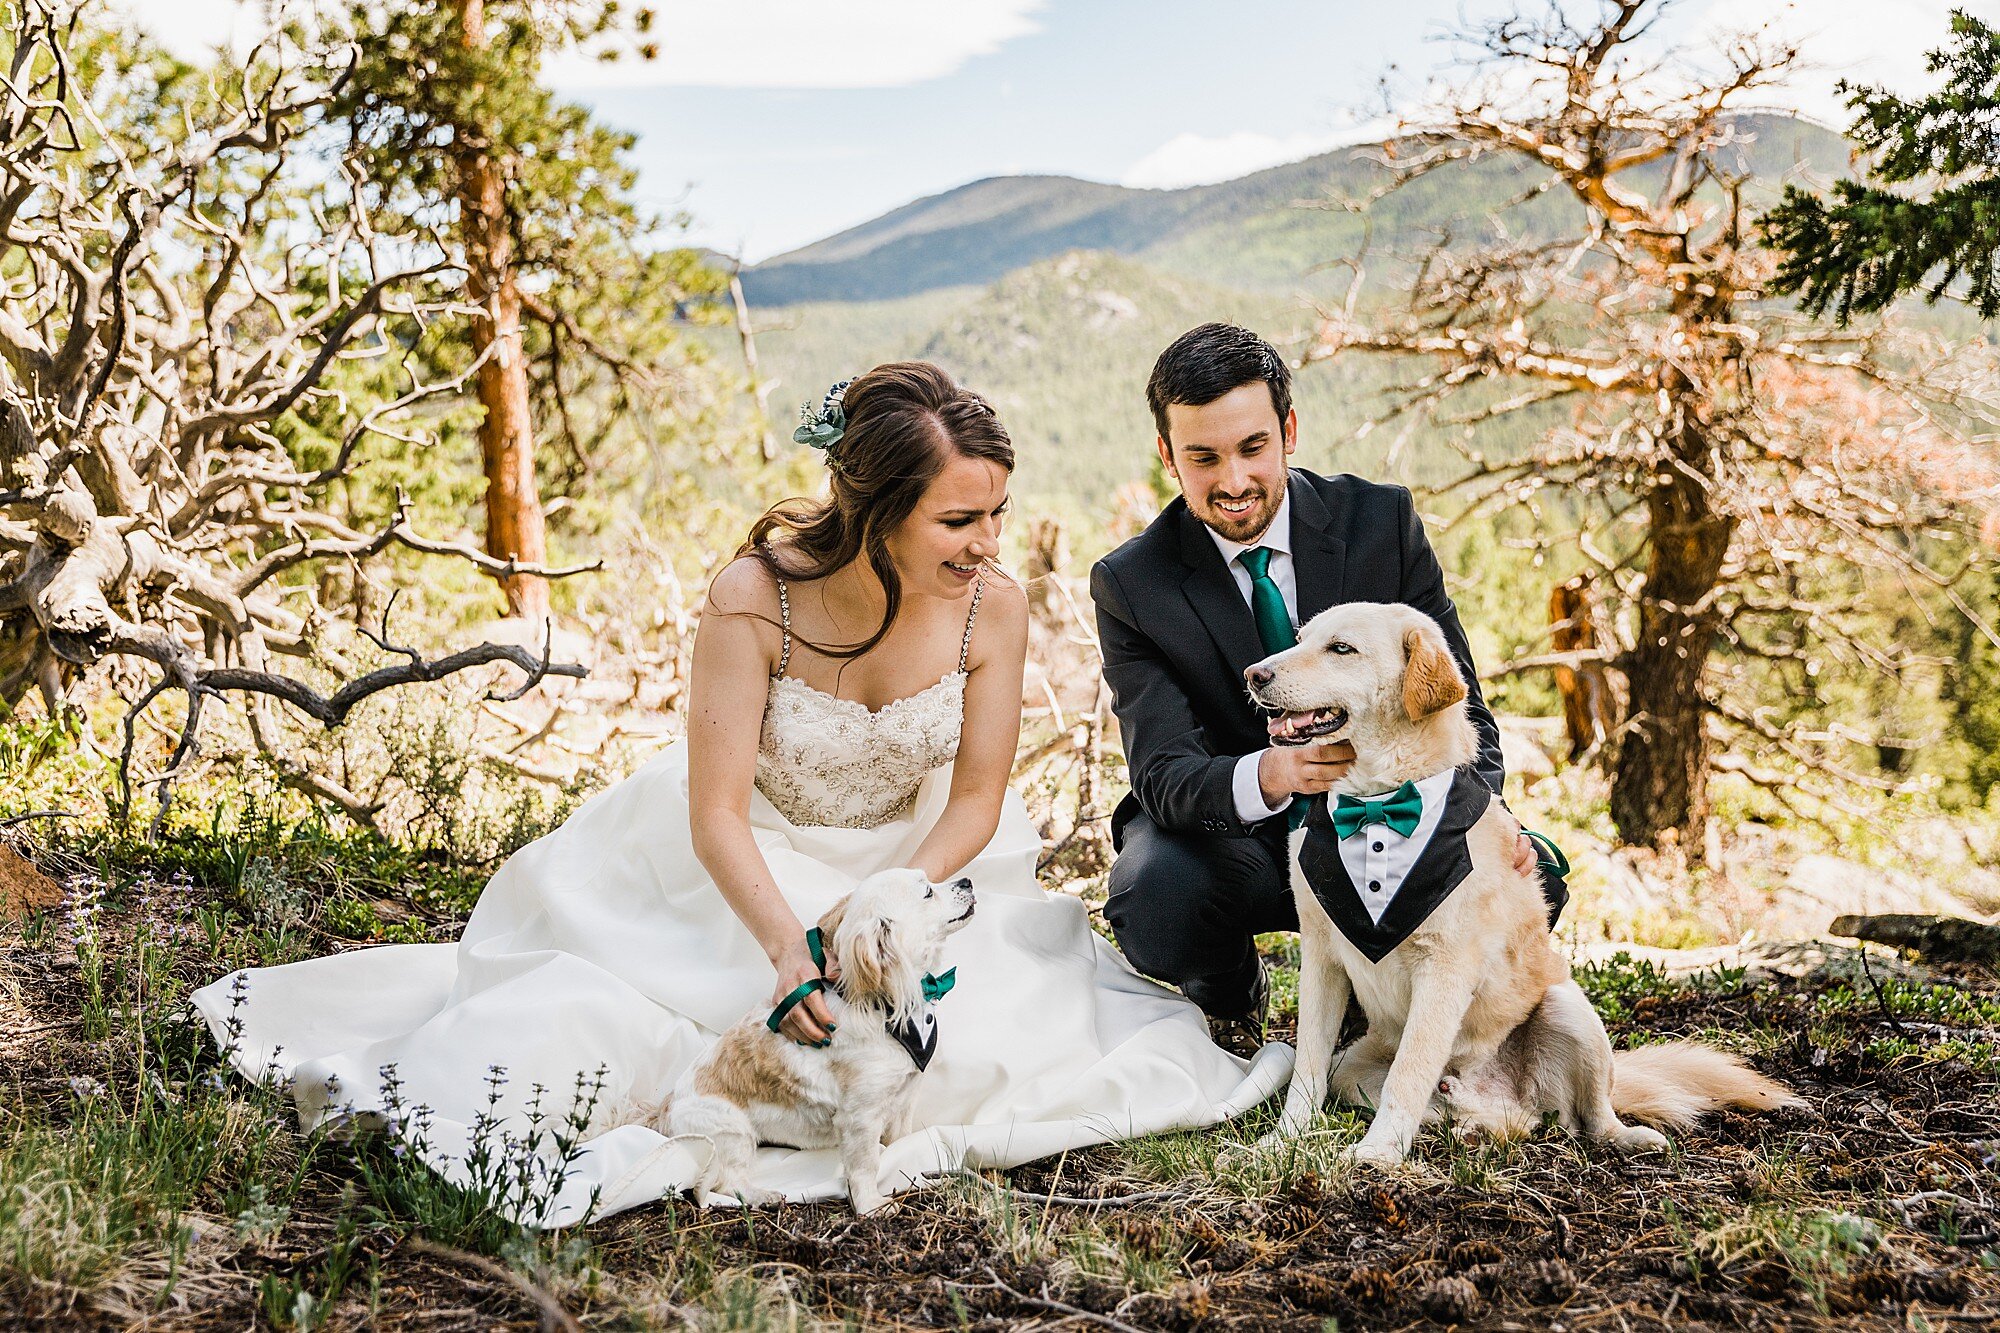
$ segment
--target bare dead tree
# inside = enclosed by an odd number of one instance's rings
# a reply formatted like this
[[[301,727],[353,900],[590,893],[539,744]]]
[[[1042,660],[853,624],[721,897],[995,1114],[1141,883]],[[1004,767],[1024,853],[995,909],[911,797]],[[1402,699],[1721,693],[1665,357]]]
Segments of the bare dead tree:
[[[514,645],[483,644],[433,660],[390,641],[387,625],[342,644],[339,623],[317,604],[309,570],[323,561],[357,561],[393,548],[465,561],[497,577],[580,573],[518,564],[415,531],[405,502],[379,531],[352,528],[327,501],[381,439],[423,444],[419,411],[430,399],[462,390],[465,376],[423,383],[408,346],[432,319],[468,313],[451,302],[444,247],[386,242],[374,232],[352,165],[320,151],[314,130],[350,65],[304,51],[280,35],[203,81],[166,78],[161,64],[115,60],[116,38],[86,23],[68,0],[19,0],[0,63],[0,642],[0,699],[10,708],[37,686],[53,712],[85,671],[112,658],[148,663],[159,675],[130,708],[122,773],[128,794],[136,717],[168,690],[185,695],[186,714],[168,767],[154,776],[163,796],[197,750],[208,701],[240,697],[256,744],[287,783],[370,821],[376,807],[291,755],[277,705],[331,728],[373,693],[499,661],[525,672],[524,691],[547,675],[582,676],[582,669]],[[332,459],[306,467],[287,445],[306,410],[345,423]],[[393,368],[403,387],[378,401],[353,400],[353,365]],[[401,659],[367,671],[354,653]]]
[[[1531,219],[1486,218],[1483,239],[1447,238],[1419,259],[1407,304],[1374,308],[1354,284],[1342,308],[1326,310],[1308,362],[1361,351],[1398,357],[1411,368],[1383,417],[1420,416],[1457,444],[1464,466],[1449,486],[1473,515],[1533,502],[1547,487],[1566,491],[1586,513],[1578,545],[1623,623],[1620,651],[1549,654],[1542,667],[1608,660],[1627,685],[1614,762],[1611,817],[1628,843],[1701,842],[1712,736],[1734,737],[1790,757],[1804,773],[1826,770],[1831,752],[1749,697],[1759,672],[1791,672],[1804,690],[1827,647],[1886,663],[1900,650],[1851,633],[1855,580],[1885,576],[1946,598],[1969,553],[1964,517],[1992,494],[1994,477],[1979,436],[1997,416],[1991,369],[1891,325],[1833,331],[1760,299],[1773,266],[1749,235],[1743,104],[1794,66],[1796,51],[1765,32],[1723,41],[1706,65],[1678,55],[1650,32],[1664,0],[1600,0],[1594,22],[1573,23],[1574,5],[1522,12],[1473,30],[1474,74],[1382,154],[1384,195],[1450,163],[1510,164]],[[1500,423],[1535,434],[1528,448],[1491,447]]]

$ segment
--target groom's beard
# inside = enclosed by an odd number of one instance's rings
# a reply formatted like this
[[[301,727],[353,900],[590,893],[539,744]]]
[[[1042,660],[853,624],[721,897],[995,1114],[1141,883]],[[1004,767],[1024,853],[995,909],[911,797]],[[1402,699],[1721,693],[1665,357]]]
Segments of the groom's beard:
[[[1196,510],[1196,517],[1224,540],[1247,545],[1263,535],[1275,515],[1283,494],[1283,481],[1274,496],[1260,487],[1246,494],[1222,495],[1211,493],[1203,498]],[[1218,499],[1234,501],[1250,499],[1252,507],[1240,514],[1229,514],[1219,507]]]

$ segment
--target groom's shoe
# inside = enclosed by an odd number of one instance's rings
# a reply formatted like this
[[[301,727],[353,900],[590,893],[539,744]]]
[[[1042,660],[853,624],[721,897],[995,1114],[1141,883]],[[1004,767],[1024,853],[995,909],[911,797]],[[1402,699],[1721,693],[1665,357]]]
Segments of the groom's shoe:
[[[1256,961],[1256,969],[1249,1005],[1246,1011],[1236,1016],[1207,1015],[1210,1036],[1215,1045],[1232,1055],[1247,1059],[1254,1057],[1264,1044],[1269,988],[1268,970],[1260,955]]]

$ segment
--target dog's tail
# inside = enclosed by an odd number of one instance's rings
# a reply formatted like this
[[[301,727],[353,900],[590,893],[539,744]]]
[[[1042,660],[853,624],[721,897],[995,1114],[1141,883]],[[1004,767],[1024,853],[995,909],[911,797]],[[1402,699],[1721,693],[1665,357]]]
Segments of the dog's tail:
[[[1619,1051],[1614,1054],[1612,1104],[1619,1116],[1670,1129],[1686,1130],[1710,1111],[1727,1106],[1766,1111],[1803,1104],[1801,1098],[1777,1082],[1753,1070],[1739,1058],[1695,1041],[1675,1041]]]

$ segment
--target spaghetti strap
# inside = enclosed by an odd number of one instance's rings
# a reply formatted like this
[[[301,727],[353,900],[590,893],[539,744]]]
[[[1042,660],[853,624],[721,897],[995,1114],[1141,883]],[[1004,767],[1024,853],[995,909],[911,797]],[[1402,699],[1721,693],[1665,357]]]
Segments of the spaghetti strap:
[[[969,659],[969,649],[975,620],[983,591],[983,574],[975,583],[974,589],[962,640],[961,653],[958,670],[961,674],[966,671]]]
[[[783,637],[781,656],[775,675],[781,676],[785,674],[792,649],[792,638],[789,619],[789,607],[787,587],[784,581],[774,576],[781,607],[781,626]]]

